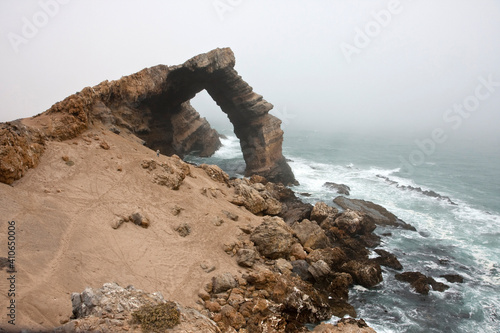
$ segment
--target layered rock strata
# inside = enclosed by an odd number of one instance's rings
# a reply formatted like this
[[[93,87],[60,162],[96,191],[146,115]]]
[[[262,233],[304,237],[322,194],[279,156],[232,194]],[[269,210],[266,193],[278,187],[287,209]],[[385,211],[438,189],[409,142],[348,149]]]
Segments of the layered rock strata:
[[[218,135],[190,104],[189,100],[202,90],[206,90],[233,124],[235,134],[239,139],[246,165],[246,175],[259,174],[270,180],[286,184],[295,183],[295,178],[282,153],[283,132],[280,128],[281,121],[268,113],[273,106],[256,93],[236,72],[234,54],[228,47],[199,55],[178,66],[158,65],[111,82],[105,81],[93,87],[88,87],[56,104],[44,113],[29,119],[2,124],[0,131],[0,181],[9,184],[23,176],[27,169],[35,167],[44,149],[44,143],[48,140],[65,140],[76,137],[95,122],[100,122],[117,134],[132,134],[143,140],[145,145],[164,154],[183,156],[194,151],[202,156],[210,156],[221,146]]]

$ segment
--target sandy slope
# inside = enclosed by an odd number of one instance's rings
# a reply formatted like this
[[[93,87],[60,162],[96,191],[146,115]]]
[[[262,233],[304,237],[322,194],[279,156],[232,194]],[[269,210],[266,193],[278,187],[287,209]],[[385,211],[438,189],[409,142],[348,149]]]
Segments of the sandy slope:
[[[179,191],[175,191],[153,183],[147,170],[141,167],[142,160],[152,158],[166,162],[168,156],[157,158],[155,153],[131,138],[124,138],[101,128],[94,128],[75,139],[63,142],[50,142],[39,166],[29,171],[25,177],[10,186],[0,183],[0,234],[1,256],[4,256],[8,220],[16,220],[17,240],[16,257],[17,263],[16,300],[17,308],[16,327],[49,328],[68,320],[71,314],[70,294],[88,286],[99,287],[106,282],[116,282],[124,287],[130,284],[148,291],[159,291],[168,299],[178,301],[188,306],[194,306],[198,293],[213,275],[226,271],[235,272],[243,269],[223,251],[223,244],[236,240],[240,225],[258,225],[262,219],[228,202],[234,192],[223,184],[212,181],[203,170],[191,166],[192,177],[187,176]],[[139,211],[152,221],[148,230],[127,222],[115,230],[110,225],[121,215],[126,216]],[[6,327],[7,283],[3,269],[0,280],[1,327]],[[192,233],[184,238],[172,229],[183,221],[191,226]],[[201,194],[203,187],[221,189],[217,198],[211,198]],[[218,269],[206,274],[199,265],[205,261],[212,263]],[[240,215],[237,222],[231,221],[223,214],[222,209]],[[176,204],[184,209],[179,216],[174,216],[171,211]],[[216,215],[226,220],[220,227],[213,224]],[[75,164],[69,167],[62,159],[66,154]],[[99,145],[104,139],[111,148],[105,151]],[[99,136],[97,140],[88,138],[89,134]]]

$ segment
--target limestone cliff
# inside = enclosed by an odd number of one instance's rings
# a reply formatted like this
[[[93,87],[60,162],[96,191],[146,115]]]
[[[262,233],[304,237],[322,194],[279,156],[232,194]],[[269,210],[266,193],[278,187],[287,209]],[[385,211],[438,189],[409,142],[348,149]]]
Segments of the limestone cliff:
[[[56,104],[40,115],[19,121],[2,124],[0,131],[0,181],[9,184],[22,177],[27,169],[36,166],[43,151],[44,143],[48,140],[67,140],[75,137],[95,123],[100,122],[116,133],[132,134],[144,140],[145,145],[164,154],[182,156],[193,151],[202,156],[211,156],[220,146],[218,135],[188,102],[199,92],[205,89],[226,114],[234,126],[234,132],[239,139],[246,164],[246,175],[259,174],[273,181],[288,184],[295,182],[293,174],[282,154],[283,132],[280,128],[281,121],[268,113],[273,106],[256,93],[234,70],[235,58],[230,48],[223,48],[199,55],[178,66],[158,65],[114,81],[105,81],[93,87],[88,87]]]

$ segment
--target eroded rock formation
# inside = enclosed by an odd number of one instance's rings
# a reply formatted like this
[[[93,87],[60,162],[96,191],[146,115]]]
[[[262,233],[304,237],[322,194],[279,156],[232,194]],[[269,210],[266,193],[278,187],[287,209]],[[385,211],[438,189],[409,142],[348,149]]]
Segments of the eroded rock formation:
[[[234,126],[234,132],[239,139],[246,164],[246,175],[259,174],[272,181],[286,184],[295,183],[294,175],[282,154],[283,132],[280,128],[281,121],[268,113],[273,106],[256,93],[238,74],[234,68],[235,58],[230,48],[223,48],[199,55],[178,66],[158,65],[111,82],[105,81],[93,87],[88,87],[56,104],[42,114],[20,121],[5,123],[0,129],[0,181],[9,184],[22,177],[26,170],[36,166],[41,155],[45,140],[64,140],[76,137],[94,123],[100,122],[116,133],[130,133],[144,140],[144,144],[154,150],[160,149],[162,154],[183,156],[191,152],[196,152],[201,156],[211,156],[220,146],[218,135],[190,104],[189,100],[202,90],[206,90],[229,119]]]

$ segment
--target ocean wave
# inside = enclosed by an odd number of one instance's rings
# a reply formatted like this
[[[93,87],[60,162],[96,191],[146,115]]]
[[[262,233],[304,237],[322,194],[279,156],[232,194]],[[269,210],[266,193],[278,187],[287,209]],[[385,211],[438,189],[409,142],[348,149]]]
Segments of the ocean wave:
[[[213,156],[214,158],[227,159],[243,158],[240,145],[239,139],[235,136],[228,136],[220,139],[222,146],[215,152]]]

